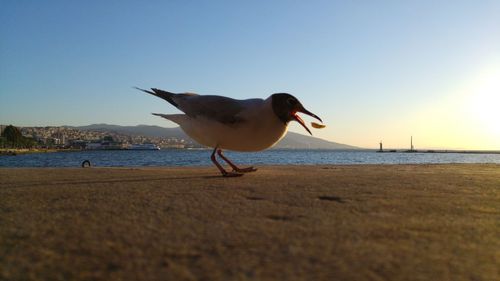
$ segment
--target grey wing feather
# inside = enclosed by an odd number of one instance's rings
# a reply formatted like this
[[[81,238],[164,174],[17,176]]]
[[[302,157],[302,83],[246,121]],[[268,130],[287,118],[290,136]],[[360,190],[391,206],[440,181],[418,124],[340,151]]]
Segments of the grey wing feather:
[[[202,116],[226,124],[234,124],[244,122],[244,118],[238,116],[246,107],[242,104],[246,101],[232,99],[227,97],[211,95],[199,95],[192,93],[183,93],[177,94],[154,88],[150,91],[135,87],[137,89],[155,96],[162,98],[182,111],[190,117],[194,118],[198,116]]]
[[[165,100],[176,107],[178,107],[178,104],[174,101],[174,97],[178,94],[176,94],[158,89],[154,88],[153,88],[150,90],[152,91],[143,89],[136,87],[134,87],[134,88],[152,95],[156,96]]]
[[[175,101],[179,104],[178,108],[184,112],[189,116],[194,118],[198,116],[202,116],[226,124],[233,124],[243,122],[246,120],[237,115],[245,109],[241,101],[221,96],[199,95],[193,96],[185,95],[183,96],[176,96]]]

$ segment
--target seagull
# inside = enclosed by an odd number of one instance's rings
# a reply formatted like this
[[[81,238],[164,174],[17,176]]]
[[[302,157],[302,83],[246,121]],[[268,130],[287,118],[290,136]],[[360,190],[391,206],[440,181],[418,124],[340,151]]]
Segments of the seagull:
[[[313,135],[305,123],[297,114],[298,112],[306,114],[322,122],[320,118],[304,108],[297,98],[287,93],[274,93],[266,99],[257,98],[242,100],[233,99],[228,97],[212,95],[200,95],[192,93],[174,93],[154,88],[147,90],[135,87],[139,90],[163,99],[183,112],[185,114],[169,114],[151,113],[177,123],[186,134],[202,145],[213,148],[211,160],[225,177],[237,177],[249,172],[258,170],[253,167],[240,168],[232,162],[222,153],[223,149],[228,150],[246,152],[260,151],[271,147],[285,136],[290,121],[296,121],[305,128],[308,133]],[[216,159],[216,154],[226,162],[233,170],[227,172]]]

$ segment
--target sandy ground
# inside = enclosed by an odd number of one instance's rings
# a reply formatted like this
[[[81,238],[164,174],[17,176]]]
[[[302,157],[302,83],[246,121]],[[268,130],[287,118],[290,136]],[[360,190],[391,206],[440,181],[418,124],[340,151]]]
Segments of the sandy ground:
[[[500,280],[500,165],[396,165],[322,166],[285,166],[261,167],[258,172],[239,178],[220,178],[215,168],[154,168],[0,169],[0,280]]]

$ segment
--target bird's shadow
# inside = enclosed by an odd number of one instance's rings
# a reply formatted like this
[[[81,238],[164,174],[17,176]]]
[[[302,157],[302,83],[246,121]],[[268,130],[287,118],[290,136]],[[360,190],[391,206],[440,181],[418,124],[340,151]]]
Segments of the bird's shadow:
[[[318,196],[317,199],[325,201],[331,201],[339,203],[345,203],[345,200],[343,198],[336,196]]]
[[[206,179],[216,179],[227,178],[221,175],[209,175],[211,176],[206,176],[192,177],[191,179],[197,178]],[[188,179],[190,178],[185,178]]]

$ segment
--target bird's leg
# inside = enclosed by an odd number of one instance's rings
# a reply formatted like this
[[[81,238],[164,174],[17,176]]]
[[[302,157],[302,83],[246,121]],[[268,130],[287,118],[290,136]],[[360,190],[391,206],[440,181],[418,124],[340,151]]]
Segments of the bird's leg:
[[[242,173],[232,172],[228,172],[218,163],[216,159],[215,154],[218,149],[219,148],[215,147],[212,154],[211,155],[211,159],[212,161],[217,167],[220,171],[224,177],[236,177],[244,175]]]
[[[222,150],[221,149],[217,149],[217,152],[220,157],[232,167],[233,171],[240,173],[244,173],[257,171],[257,169],[253,167],[240,168],[238,167],[222,154]]]

